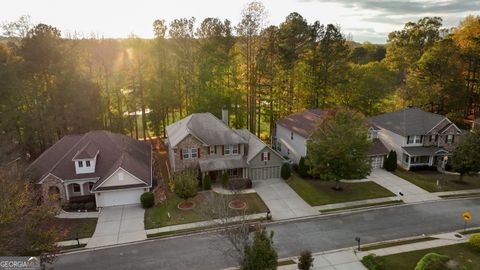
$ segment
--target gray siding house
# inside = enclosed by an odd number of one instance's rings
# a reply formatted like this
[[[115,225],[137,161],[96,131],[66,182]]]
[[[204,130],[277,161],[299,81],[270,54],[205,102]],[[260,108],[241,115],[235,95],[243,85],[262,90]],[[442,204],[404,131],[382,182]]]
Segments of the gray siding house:
[[[190,168],[198,169],[203,176],[209,174],[213,181],[223,173],[227,172],[231,179],[240,178],[255,180],[260,180],[280,177],[281,166],[285,161],[279,154],[246,129],[234,130],[228,126],[228,110],[222,109],[222,121],[210,113],[196,113],[188,116],[166,127],[167,135],[166,142],[168,149],[170,164],[174,172]]]
[[[408,107],[401,110],[372,117],[368,119],[372,124],[379,128],[378,133],[379,139],[386,145],[388,149],[396,151],[398,164],[408,170],[415,166],[438,166],[443,167],[447,161],[448,157],[458,144],[462,137],[463,133],[457,126],[444,116],[423,111],[415,107]]]

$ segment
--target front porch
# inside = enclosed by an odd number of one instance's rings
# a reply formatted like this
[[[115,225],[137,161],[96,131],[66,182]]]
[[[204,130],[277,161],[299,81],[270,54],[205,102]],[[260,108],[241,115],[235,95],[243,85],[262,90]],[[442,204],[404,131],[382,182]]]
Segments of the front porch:
[[[442,148],[438,147],[404,147],[403,149],[404,151],[402,155],[401,166],[406,169],[409,170],[413,168],[424,167],[431,167],[436,166],[440,169],[444,169],[450,153],[446,150]]]
[[[64,184],[66,200],[69,201],[81,198],[85,198],[93,196],[92,189],[96,181],[96,179],[92,179],[90,180],[83,180],[69,181],[65,181]]]

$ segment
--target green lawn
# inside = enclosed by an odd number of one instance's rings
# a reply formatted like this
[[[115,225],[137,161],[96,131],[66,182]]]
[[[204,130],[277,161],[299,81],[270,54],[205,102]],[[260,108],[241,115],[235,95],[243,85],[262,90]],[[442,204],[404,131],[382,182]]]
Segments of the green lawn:
[[[55,225],[59,226],[61,229],[65,230],[66,233],[64,237],[62,237],[61,241],[66,240],[70,240],[75,239],[78,235],[78,238],[88,238],[92,236],[95,230],[97,222],[97,218],[89,218],[73,219],[55,218]]]
[[[197,206],[193,209],[189,210],[182,210],[177,208],[178,204],[184,200],[172,193],[169,193],[166,201],[151,208],[146,210],[145,215],[145,228],[149,229],[166,226],[209,220],[212,217],[207,214],[209,206],[203,193],[200,193],[195,197],[188,200],[195,202]],[[247,203],[247,208],[245,212],[247,214],[263,213],[267,211],[267,207],[259,196],[255,193],[250,194],[230,195],[223,195],[225,196],[241,200]],[[231,212],[232,216],[244,214],[242,210],[236,211],[232,210]],[[168,218],[167,212],[170,212],[170,218]]]
[[[336,191],[331,188],[336,184],[333,182],[314,180],[309,180],[301,178],[298,174],[292,174],[291,178],[287,181],[288,185],[308,203],[313,206],[338,203],[352,201],[362,200],[385,197],[396,196],[392,193],[374,182],[344,183],[341,183],[342,191]]]
[[[385,269],[392,270],[397,270],[414,269],[417,263],[425,254],[433,252],[448,256],[452,259],[461,264],[464,268],[460,268],[467,270],[474,270],[479,269],[480,263],[480,252],[474,249],[467,243],[461,243],[463,244],[458,244],[429,249],[421,250],[410,252],[391,255],[383,257],[385,260]]]
[[[424,189],[430,192],[452,191],[455,190],[480,189],[480,175],[470,176],[464,176],[463,179],[464,182],[459,182],[459,175],[442,174],[436,171],[419,171],[415,172],[411,171],[407,171],[401,168],[397,168],[394,174]],[[439,186],[437,186],[437,179],[439,182]]]

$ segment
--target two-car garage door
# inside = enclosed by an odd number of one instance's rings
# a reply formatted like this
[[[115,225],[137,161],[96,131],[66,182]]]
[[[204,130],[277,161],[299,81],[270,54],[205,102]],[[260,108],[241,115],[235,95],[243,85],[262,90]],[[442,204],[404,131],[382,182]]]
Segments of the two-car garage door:
[[[142,187],[141,189],[119,190],[112,191],[108,192],[102,192],[96,194],[97,202],[97,206],[99,207],[116,206],[121,205],[136,204],[140,204],[140,197],[144,191]]]
[[[254,180],[261,180],[273,178],[280,178],[280,171],[281,167],[279,166],[271,166],[273,167],[268,167],[250,168],[249,174],[249,178],[253,181]]]

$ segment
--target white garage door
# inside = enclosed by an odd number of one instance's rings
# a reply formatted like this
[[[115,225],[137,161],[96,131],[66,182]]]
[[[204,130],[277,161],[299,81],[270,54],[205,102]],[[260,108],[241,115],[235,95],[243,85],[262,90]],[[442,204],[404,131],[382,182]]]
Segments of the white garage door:
[[[280,178],[280,166],[275,166],[271,167],[253,168],[250,169],[250,175],[249,175],[251,180],[260,180],[274,178]]]
[[[140,204],[140,197],[144,191],[143,189],[124,190],[105,192],[101,192],[99,196],[97,193],[97,203],[99,207],[113,206],[133,204]]]
[[[382,156],[374,156],[376,157],[371,157],[371,163],[372,169],[382,168],[383,166],[384,157]]]

